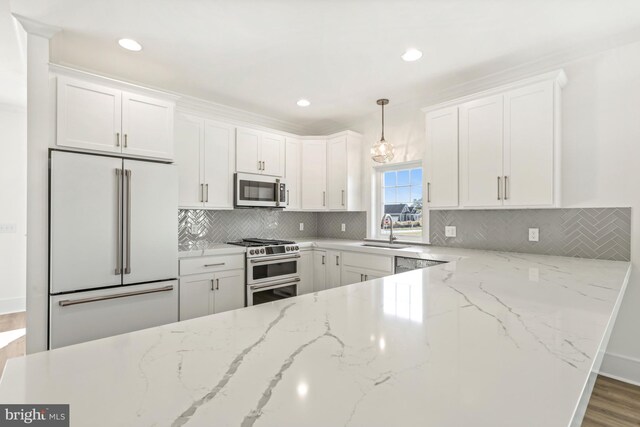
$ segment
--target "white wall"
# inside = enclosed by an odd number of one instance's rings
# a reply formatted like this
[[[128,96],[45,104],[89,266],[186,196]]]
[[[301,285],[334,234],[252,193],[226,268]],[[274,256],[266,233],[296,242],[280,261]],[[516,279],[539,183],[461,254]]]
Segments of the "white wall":
[[[640,42],[635,42],[564,64],[557,68],[565,68],[569,81],[562,94],[562,191],[564,207],[632,207],[632,261],[635,269],[640,267]],[[609,346],[603,369],[607,373],[640,383],[640,334],[637,329],[640,324],[640,273],[636,271],[632,276]],[[419,109],[433,103],[415,103],[393,107],[393,98],[386,112],[386,139],[394,144],[396,151],[395,162],[423,159],[425,145],[424,116]],[[349,127],[364,134],[365,151],[379,138],[380,125],[379,112]],[[366,199],[371,194],[370,179],[371,169],[367,167],[365,183]],[[532,70],[528,70],[527,76],[532,75]],[[365,207],[371,203],[365,199]]]
[[[0,184],[0,224],[15,224],[16,229],[15,233],[0,233],[0,314],[24,310],[26,298],[26,153],[26,108],[0,105]]]

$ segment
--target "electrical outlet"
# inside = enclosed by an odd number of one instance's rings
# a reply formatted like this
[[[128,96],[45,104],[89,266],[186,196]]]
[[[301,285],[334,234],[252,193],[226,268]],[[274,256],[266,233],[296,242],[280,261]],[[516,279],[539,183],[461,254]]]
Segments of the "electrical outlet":
[[[191,224],[190,230],[191,234],[198,234],[199,232],[197,224],[193,223],[195,224]]]
[[[304,231],[304,223],[300,223],[299,225],[299,229],[300,231]]]
[[[448,237],[456,237],[457,232],[456,227],[457,226],[445,226],[445,236]]]
[[[529,228],[528,231],[528,240],[531,242],[538,242],[539,240],[539,229],[537,228]]]
[[[344,224],[341,224],[341,231],[344,232],[346,231],[346,224],[342,223]]]
[[[5,224],[0,224],[0,233],[16,233],[16,224],[12,223],[3,223]]]

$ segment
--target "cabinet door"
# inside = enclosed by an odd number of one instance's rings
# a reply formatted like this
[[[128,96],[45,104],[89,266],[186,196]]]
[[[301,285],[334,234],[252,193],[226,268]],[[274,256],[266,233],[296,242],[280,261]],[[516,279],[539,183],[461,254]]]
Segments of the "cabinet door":
[[[244,270],[230,270],[221,272],[215,274],[214,308],[213,312],[216,313],[237,309],[245,306],[245,294],[246,290],[245,283]]]
[[[121,153],[121,91],[107,87],[58,76],[57,87],[57,135],[56,144],[61,146],[115,153]]]
[[[509,206],[550,206],[554,204],[554,113],[553,82],[546,82],[505,93],[505,102],[504,183],[504,205]]]
[[[140,95],[124,92],[122,96],[122,130],[123,134],[122,151],[125,154],[155,158],[172,160],[174,156],[173,132],[174,110],[174,104],[170,102]]]
[[[260,141],[261,136],[260,132],[244,128],[238,128],[236,135],[236,172],[253,173],[261,173],[261,167],[259,155]]]
[[[202,188],[204,170],[203,165],[202,143],[204,130],[204,120],[181,115],[176,122],[175,140],[176,142],[176,164],[178,168],[179,190],[179,207],[184,208],[203,208],[203,186]]]
[[[121,221],[122,179],[116,175],[116,170],[122,172],[122,159],[100,156],[54,151],[51,155],[50,222],[50,280],[51,292],[55,293],[120,285],[122,281],[121,273],[116,271],[121,259],[120,252]]]
[[[333,288],[341,286],[341,270],[342,256],[341,252],[333,251],[327,251],[327,267],[326,288]]]
[[[313,287],[314,292],[320,291],[326,289],[327,267],[327,255],[326,251],[313,251],[314,278]]]
[[[457,207],[459,203],[458,194],[458,107],[452,107],[436,111],[430,112],[426,115],[426,133],[427,151],[426,166],[427,188],[427,205],[434,208]]]
[[[205,121],[204,130],[204,147],[203,152],[204,162],[204,188],[203,190],[205,207],[214,208],[233,209],[233,166],[235,158],[233,139],[235,130],[232,126],[208,121]]]
[[[350,267],[343,267],[341,274],[341,282],[342,286],[343,286],[364,281],[364,276],[361,270],[356,268]]]
[[[337,138],[330,139],[327,143],[327,202],[329,210],[346,210],[347,193],[347,139],[345,135]]]
[[[302,145],[302,158],[301,169],[302,184],[301,191],[302,209],[309,210],[326,210],[326,142],[323,140],[305,140]]]
[[[179,315],[180,321],[208,315],[214,313],[214,292],[215,280],[213,275],[207,274],[188,276],[180,278],[179,282],[180,290],[180,305]]]
[[[301,153],[301,142],[297,140],[287,138],[285,148],[285,180],[287,196],[286,206],[290,209],[300,209],[300,175]]]
[[[460,134],[462,190],[463,194],[463,206],[468,207],[493,207],[502,206],[503,137],[503,95],[499,95],[473,101],[463,104],[460,108]]]
[[[314,292],[314,258],[313,251],[302,251],[299,263],[299,271],[301,280],[298,285],[298,295],[302,295]]]
[[[285,168],[285,141],[284,137],[278,135],[263,133],[261,138],[260,151],[260,159],[262,162],[262,174],[281,177],[284,176]]]

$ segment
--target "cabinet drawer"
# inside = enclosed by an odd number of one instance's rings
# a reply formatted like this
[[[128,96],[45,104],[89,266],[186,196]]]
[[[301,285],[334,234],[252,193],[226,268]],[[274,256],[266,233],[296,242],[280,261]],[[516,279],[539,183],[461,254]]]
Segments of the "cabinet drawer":
[[[393,270],[393,258],[388,256],[349,252],[343,252],[343,265],[349,266],[391,273]]]
[[[245,257],[241,254],[236,255],[226,255],[206,257],[182,259],[179,262],[179,272],[180,276],[229,270],[236,269],[244,269],[244,263]]]

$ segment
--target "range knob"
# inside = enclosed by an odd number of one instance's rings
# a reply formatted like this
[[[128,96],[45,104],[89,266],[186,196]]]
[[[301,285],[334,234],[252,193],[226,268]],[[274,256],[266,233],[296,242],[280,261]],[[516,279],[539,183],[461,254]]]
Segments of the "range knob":
[[[285,252],[286,251],[288,252],[292,250],[292,247],[290,246],[286,246],[285,248]]]
[[[265,249],[263,248],[261,248],[260,251],[261,254],[264,254],[265,253]]]
[[[254,255],[255,254],[255,250],[252,249],[249,251],[250,255]]]

